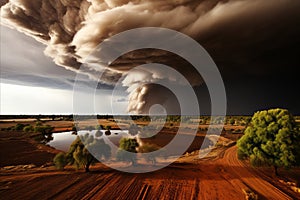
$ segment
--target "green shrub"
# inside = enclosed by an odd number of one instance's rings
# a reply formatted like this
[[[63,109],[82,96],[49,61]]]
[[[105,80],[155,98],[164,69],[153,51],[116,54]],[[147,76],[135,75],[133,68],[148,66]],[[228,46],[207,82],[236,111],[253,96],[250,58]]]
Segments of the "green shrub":
[[[117,160],[122,161],[127,161],[132,163],[132,165],[136,165],[136,156],[137,150],[136,150],[139,145],[136,139],[126,138],[122,138],[119,143],[120,143],[119,149],[116,156]]]
[[[61,152],[59,153],[54,157],[53,161],[55,165],[56,168],[60,170],[65,169],[63,168],[67,165],[67,161],[65,153]]]
[[[36,124],[36,126],[42,126],[43,125],[41,121],[37,121]]]
[[[47,125],[45,126],[38,126],[34,127],[34,132],[39,133],[41,133],[43,135],[50,135],[52,132],[54,128],[55,127],[49,126],[51,125]]]
[[[235,119],[232,118],[229,120],[229,124],[234,125],[235,123]]]
[[[95,129],[98,130],[103,130],[104,128],[104,126],[99,124],[95,126]]]
[[[15,125],[14,129],[17,131],[19,131],[24,130],[22,129],[26,126],[23,124],[17,123],[19,124]]]
[[[24,127],[23,130],[25,132],[32,132],[34,130],[33,126],[29,125],[28,125]]]

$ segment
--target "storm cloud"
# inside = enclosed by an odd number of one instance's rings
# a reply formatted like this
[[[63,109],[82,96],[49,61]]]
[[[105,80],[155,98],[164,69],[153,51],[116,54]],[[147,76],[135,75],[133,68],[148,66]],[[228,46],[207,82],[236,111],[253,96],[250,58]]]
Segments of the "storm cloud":
[[[127,72],[135,66],[153,62],[169,64],[181,73],[196,87],[202,84],[201,76],[196,76],[191,66],[180,58],[176,58],[168,52],[150,50],[146,51],[136,51],[123,56],[113,63],[102,63],[92,69],[80,68],[86,57],[103,41],[120,32],[134,28],[145,27],[163,27],[179,31],[192,37],[205,47],[212,56],[229,85],[233,83],[232,79],[242,79],[246,77],[261,77],[270,75],[275,76],[279,74],[290,74],[294,67],[299,65],[299,61],[295,55],[299,43],[300,25],[300,1],[294,0],[283,0],[279,1],[267,0],[184,0],[161,1],[149,0],[40,0],[34,1],[28,0],[1,1],[1,24],[18,30],[46,45],[45,54],[53,59],[56,64],[70,70],[88,75],[92,80],[99,77],[93,77],[95,71],[106,70],[100,81],[105,84],[113,85],[123,76],[130,76]],[[160,94],[151,84],[148,89],[144,89],[148,97],[153,93],[159,100]],[[133,106],[129,109],[138,113],[145,112],[149,106]],[[135,80],[134,85],[145,81],[142,75],[139,80]],[[125,79],[124,86],[131,87],[129,78]],[[156,77],[161,72],[146,72],[152,73],[151,77]],[[165,93],[161,91],[161,100],[165,98]],[[167,80],[171,77],[167,74],[163,78]],[[129,92],[138,92],[144,88]]]

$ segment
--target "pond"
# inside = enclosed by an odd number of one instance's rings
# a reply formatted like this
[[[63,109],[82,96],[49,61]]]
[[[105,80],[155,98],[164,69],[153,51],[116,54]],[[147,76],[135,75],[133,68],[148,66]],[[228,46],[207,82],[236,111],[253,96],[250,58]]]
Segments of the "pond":
[[[106,144],[110,145],[111,149],[112,156],[115,156],[118,148],[120,139],[124,137],[130,137],[128,130],[111,130],[109,135],[106,134],[106,130],[100,130],[100,134],[95,130],[90,131],[88,130],[82,130],[77,132],[76,136],[72,131],[67,132],[53,133],[53,140],[47,143],[50,146],[56,149],[61,150],[67,152],[70,146],[77,136],[83,136],[87,134],[94,136],[94,138],[99,139],[103,139]],[[164,147],[166,156],[176,156],[183,152],[178,152],[182,149],[186,149],[186,152],[192,152],[200,149],[204,139],[204,136],[196,136],[196,137],[189,135],[178,135],[178,142],[174,143],[170,147],[166,146],[172,142],[176,134],[169,133],[169,132],[162,131],[158,133],[153,137],[148,137],[143,138],[143,137],[139,138],[140,142],[145,144],[146,143],[155,144],[161,147]],[[185,141],[189,138],[190,138],[192,142],[189,147],[186,147]],[[214,144],[209,140],[210,142],[206,143],[202,148],[207,148]]]
[[[106,136],[105,132],[107,131],[103,130],[100,130],[101,134],[97,136],[96,133],[98,131],[94,130],[90,131],[86,130],[82,130],[77,132],[77,135],[71,134],[73,133],[72,131],[56,133],[53,133],[53,140],[47,143],[50,146],[56,149],[61,150],[67,152],[70,146],[77,136],[78,135],[84,135],[88,133],[89,135],[93,135],[94,137],[98,139],[102,139],[108,144],[114,143],[113,144],[118,146],[118,143],[122,137],[129,136],[128,131],[129,130],[110,130],[111,134]]]

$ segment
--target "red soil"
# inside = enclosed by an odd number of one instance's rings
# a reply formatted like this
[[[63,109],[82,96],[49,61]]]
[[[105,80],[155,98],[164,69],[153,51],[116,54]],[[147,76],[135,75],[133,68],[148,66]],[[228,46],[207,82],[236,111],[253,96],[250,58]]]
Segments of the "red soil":
[[[299,195],[285,187],[279,182],[277,178],[272,178],[270,171],[258,170],[252,168],[237,159],[235,145],[226,150],[222,157],[215,159],[208,159],[191,163],[174,163],[168,167],[155,172],[143,174],[131,174],[119,172],[98,164],[92,168],[90,173],[85,173],[82,171],[76,171],[69,167],[63,171],[56,171],[54,167],[36,168],[24,170],[16,169],[0,169],[0,198],[3,199],[225,199],[238,200],[246,198],[242,189],[250,189],[254,192],[259,195],[260,199],[299,199]],[[48,162],[50,157],[54,155],[47,147],[40,149],[35,145],[22,137],[17,140],[19,136],[11,133],[1,133],[0,143],[1,153],[1,165],[4,166],[8,163],[25,164],[35,164],[39,165],[37,161]],[[10,158],[16,159],[15,161]]]
[[[28,138],[28,134],[20,132],[8,132],[0,131],[0,167],[11,165],[18,165],[33,164],[37,166],[40,166],[44,164],[53,160],[53,156],[59,151],[41,144],[37,144],[33,139]]]

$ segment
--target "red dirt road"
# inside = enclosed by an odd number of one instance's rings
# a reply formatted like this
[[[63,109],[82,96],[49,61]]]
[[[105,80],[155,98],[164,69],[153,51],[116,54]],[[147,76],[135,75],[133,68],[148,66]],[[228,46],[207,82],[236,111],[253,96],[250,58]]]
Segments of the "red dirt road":
[[[260,199],[293,199],[293,198],[270,183],[264,179],[260,172],[252,168],[247,166],[237,158],[237,147],[230,147],[225,153],[224,157],[216,162],[217,165],[220,164],[220,169],[221,171],[220,176],[223,176],[225,180],[226,180],[234,187],[238,190],[238,188],[242,189],[243,188],[249,188],[253,191],[260,196]]]
[[[261,175],[259,171],[253,169],[237,159],[236,152],[236,147],[232,147],[227,150],[222,158],[215,160],[201,161],[196,164],[175,163],[164,169],[155,172],[144,174],[131,174],[119,172],[103,167],[100,165],[96,166],[91,173],[76,172],[69,169],[61,172],[51,168],[47,169],[22,172],[15,172],[11,173],[0,170],[0,198],[7,199],[163,199],[223,199],[238,200],[246,198],[241,189],[250,189],[259,195],[259,199],[299,199],[296,193],[289,191],[289,195],[269,183],[265,177]]]

